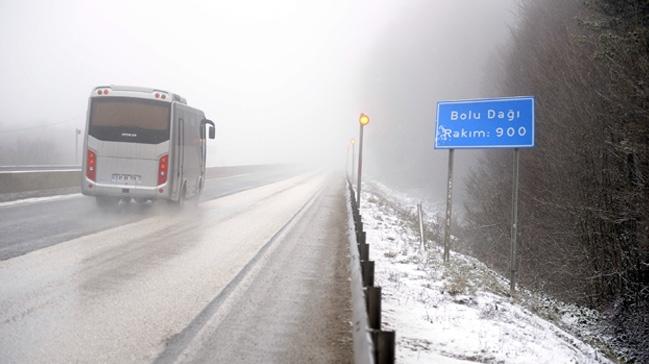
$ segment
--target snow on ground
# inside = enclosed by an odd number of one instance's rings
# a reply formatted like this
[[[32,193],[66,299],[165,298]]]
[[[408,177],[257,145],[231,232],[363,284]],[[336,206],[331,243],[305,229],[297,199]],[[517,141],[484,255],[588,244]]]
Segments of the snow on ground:
[[[603,354],[553,323],[538,316],[508,297],[508,281],[475,259],[452,251],[449,264],[445,266],[442,261],[442,250],[435,244],[427,243],[427,253],[420,252],[419,236],[411,217],[401,207],[415,206],[416,202],[403,195],[397,195],[385,187],[377,184],[368,184],[363,191],[361,208],[371,259],[375,261],[375,285],[382,287],[383,328],[397,330],[397,361],[401,363],[458,363],[475,362],[498,363],[611,363]],[[436,214],[427,210],[427,223],[434,223]],[[571,316],[567,313],[565,320],[569,321]]]

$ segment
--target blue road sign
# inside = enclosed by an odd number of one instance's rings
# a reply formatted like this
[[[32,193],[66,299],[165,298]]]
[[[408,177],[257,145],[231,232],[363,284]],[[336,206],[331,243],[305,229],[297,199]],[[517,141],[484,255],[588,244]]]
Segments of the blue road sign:
[[[476,148],[530,148],[534,146],[534,97],[512,97],[510,98],[482,99],[451,101],[441,101],[437,103],[437,121],[435,135],[435,149]]]

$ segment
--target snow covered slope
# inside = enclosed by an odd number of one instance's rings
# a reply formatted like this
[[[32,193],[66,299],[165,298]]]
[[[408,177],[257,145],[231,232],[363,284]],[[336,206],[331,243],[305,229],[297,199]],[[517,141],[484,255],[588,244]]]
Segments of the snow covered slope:
[[[432,241],[421,252],[418,231],[413,230],[414,224],[401,207],[410,205],[415,206],[414,201],[376,184],[368,184],[362,197],[361,211],[370,249],[371,259],[376,262],[375,284],[382,287],[383,299],[383,327],[397,330],[397,361],[401,363],[463,363],[470,362],[493,363],[611,363],[601,352],[547,320],[543,319],[508,296],[508,280],[475,259],[452,251],[449,265],[442,264],[441,248]],[[427,222],[434,225],[434,217],[429,211]],[[532,293],[524,292],[528,297]]]

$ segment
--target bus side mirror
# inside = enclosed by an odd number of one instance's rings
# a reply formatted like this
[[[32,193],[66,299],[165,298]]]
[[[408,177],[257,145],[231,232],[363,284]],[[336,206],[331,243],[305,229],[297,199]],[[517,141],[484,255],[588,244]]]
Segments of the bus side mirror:
[[[209,125],[209,139],[215,139],[215,125],[213,121],[207,119],[203,119],[201,123],[200,131],[200,135],[201,139],[205,139],[205,127]]]

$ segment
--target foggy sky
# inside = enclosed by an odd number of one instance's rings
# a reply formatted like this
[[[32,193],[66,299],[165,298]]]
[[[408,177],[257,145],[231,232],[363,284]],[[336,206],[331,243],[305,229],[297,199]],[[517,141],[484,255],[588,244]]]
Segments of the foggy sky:
[[[390,181],[412,187],[437,183],[437,175],[445,176],[445,152],[432,150],[435,100],[483,96],[485,64],[505,41],[513,13],[513,0],[456,0],[262,1],[0,1],[0,135],[57,135],[68,146],[74,142],[72,129],[84,126],[88,94],[97,85],[116,84],[154,87],[178,93],[217,123],[217,139],[209,143],[209,165],[227,165],[295,161],[343,165],[349,139],[357,136],[358,113],[367,112],[373,120],[367,130],[367,173],[378,177],[402,176]],[[20,131],[35,125],[43,128]]]
[[[399,16],[379,37],[380,41],[371,52],[371,60],[364,72],[364,94],[374,115],[374,126],[366,128],[367,174],[392,186],[435,201],[445,201],[448,155],[447,150],[433,150],[436,101],[500,96],[497,81],[496,66],[505,60],[519,2],[515,0],[481,1],[408,1],[409,6]],[[457,150],[455,154],[455,195],[461,207],[463,192],[462,180],[481,152],[469,150]]]

